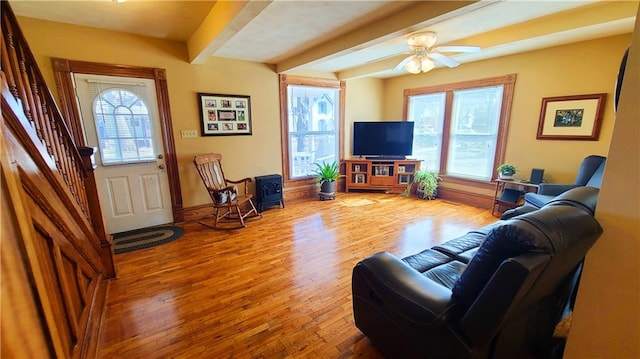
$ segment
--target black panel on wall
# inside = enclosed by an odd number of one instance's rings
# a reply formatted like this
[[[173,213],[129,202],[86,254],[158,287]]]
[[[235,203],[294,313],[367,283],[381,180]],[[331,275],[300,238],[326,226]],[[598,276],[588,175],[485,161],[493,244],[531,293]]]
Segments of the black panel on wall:
[[[617,112],[617,109],[619,98],[620,93],[622,86],[628,56],[629,48],[627,48],[625,52],[621,61],[620,68],[618,74],[615,89],[614,104],[614,108]]]

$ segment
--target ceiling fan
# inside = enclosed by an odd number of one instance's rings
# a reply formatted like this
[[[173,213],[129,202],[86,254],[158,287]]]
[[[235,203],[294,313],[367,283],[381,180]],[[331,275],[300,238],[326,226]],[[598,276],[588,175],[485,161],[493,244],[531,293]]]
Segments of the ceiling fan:
[[[435,67],[434,61],[441,63],[451,68],[456,67],[461,63],[444,54],[450,52],[475,53],[480,52],[481,48],[477,46],[443,46],[433,47],[437,41],[436,33],[431,31],[425,31],[412,34],[407,41],[408,45],[411,49],[410,56],[405,59],[396,66],[394,70],[400,69],[404,67],[407,71],[413,74],[417,74],[421,72],[427,72]]]

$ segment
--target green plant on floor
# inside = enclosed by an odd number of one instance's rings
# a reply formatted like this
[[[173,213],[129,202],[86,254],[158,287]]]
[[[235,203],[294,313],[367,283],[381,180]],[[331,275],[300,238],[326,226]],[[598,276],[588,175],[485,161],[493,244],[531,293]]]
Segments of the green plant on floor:
[[[421,198],[428,199],[435,199],[437,194],[438,183],[441,179],[436,171],[430,170],[420,170],[415,173],[413,181],[416,185],[416,190],[418,194]]]
[[[339,171],[339,165],[337,161],[329,163],[323,161],[322,164],[314,163],[316,169],[312,171],[317,177],[318,182],[322,183],[325,182],[333,182],[342,176]]]
[[[314,163],[316,169],[312,172],[317,176],[317,180],[320,184],[320,193],[326,195],[333,195],[335,191],[336,180],[343,176],[340,174],[339,163],[336,161],[328,163],[323,161],[322,164]]]

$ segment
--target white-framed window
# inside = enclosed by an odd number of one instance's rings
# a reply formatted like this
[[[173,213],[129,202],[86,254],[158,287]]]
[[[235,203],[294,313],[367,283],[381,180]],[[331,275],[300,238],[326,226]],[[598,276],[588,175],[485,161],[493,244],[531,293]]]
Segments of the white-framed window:
[[[151,161],[155,160],[152,123],[148,108],[141,98],[133,92],[122,88],[111,88],[100,92],[93,102],[93,110],[101,158],[103,165],[109,165]]]
[[[284,156],[283,169],[285,180],[299,180],[311,178],[316,163],[340,161],[342,144],[342,128],[344,113],[343,107],[344,99],[344,83],[339,81],[321,80],[292,77],[280,75],[283,144]]]
[[[415,122],[413,150],[413,157],[423,161],[423,168],[434,170],[447,177],[475,181],[491,181],[495,175],[495,167],[503,158],[512,97],[515,80],[515,74],[506,76],[474,81],[415,89],[405,90],[405,112],[407,120]]]
[[[440,163],[443,125],[445,106],[445,92],[436,93],[412,96],[409,97],[409,112],[408,121],[414,121],[414,131],[413,152],[412,156],[423,161],[422,167],[432,170],[436,170],[440,168]]]

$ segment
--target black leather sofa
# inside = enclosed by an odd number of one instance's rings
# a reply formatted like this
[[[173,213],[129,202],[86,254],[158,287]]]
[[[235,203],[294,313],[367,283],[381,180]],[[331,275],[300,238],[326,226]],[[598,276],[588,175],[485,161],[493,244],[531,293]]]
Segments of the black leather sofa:
[[[355,324],[387,358],[552,358],[554,329],[572,298],[585,254],[603,231],[593,216],[598,193],[598,188],[582,187],[565,192],[541,208],[525,207],[508,218],[403,259],[398,258],[387,252],[377,253],[359,262],[353,269],[352,286]]]

